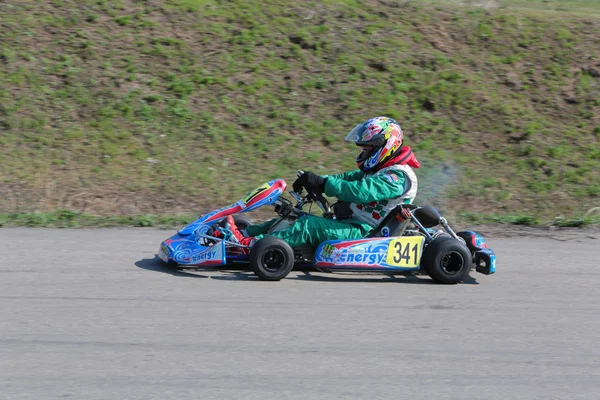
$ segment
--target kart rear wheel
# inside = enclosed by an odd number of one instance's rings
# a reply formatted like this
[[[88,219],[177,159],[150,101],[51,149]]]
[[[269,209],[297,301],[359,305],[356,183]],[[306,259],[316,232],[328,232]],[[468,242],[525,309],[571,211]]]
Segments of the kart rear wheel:
[[[470,250],[461,242],[450,237],[443,236],[436,239],[425,247],[421,261],[421,265],[432,279],[439,283],[446,284],[456,284],[462,281],[469,273],[471,269],[472,257]]]
[[[262,280],[271,281],[278,281],[284,278],[290,273],[294,266],[294,254],[290,245],[283,240],[273,236],[266,236],[255,243],[250,250],[249,255],[249,263],[253,272]]]

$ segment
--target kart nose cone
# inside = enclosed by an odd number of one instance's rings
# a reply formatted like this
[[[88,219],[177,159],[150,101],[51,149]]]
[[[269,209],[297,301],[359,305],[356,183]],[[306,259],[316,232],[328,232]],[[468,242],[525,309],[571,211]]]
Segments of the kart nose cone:
[[[170,247],[164,242],[162,242],[160,246],[157,254],[159,258],[165,262],[169,262],[169,258],[171,257],[171,252],[172,254]]]

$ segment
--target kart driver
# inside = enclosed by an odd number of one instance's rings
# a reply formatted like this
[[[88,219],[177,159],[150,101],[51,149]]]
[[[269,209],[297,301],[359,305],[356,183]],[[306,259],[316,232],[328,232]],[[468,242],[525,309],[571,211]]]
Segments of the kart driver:
[[[315,192],[339,199],[333,206],[335,219],[326,218],[308,214],[299,218],[288,228],[269,234],[283,239],[292,247],[308,244],[316,247],[325,240],[339,240],[365,237],[396,206],[403,203],[412,203],[417,193],[418,182],[413,169],[420,166],[410,147],[403,145],[403,132],[400,125],[393,119],[385,117],[377,117],[368,120],[352,129],[345,139],[356,144],[361,150],[356,160],[359,169],[341,174],[326,176],[320,176],[312,172],[304,172],[293,184],[293,190],[298,193],[303,186],[309,191]],[[250,246],[263,237],[277,218],[260,224],[248,226],[241,233],[236,226],[232,216],[229,216],[225,225],[231,232],[233,239],[243,245]]]

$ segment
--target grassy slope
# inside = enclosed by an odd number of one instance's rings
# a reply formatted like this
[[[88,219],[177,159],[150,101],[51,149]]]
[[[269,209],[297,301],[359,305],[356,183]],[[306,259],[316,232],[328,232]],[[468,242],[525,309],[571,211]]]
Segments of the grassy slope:
[[[335,0],[295,2],[272,0],[262,2],[185,0],[155,1],[56,0],[52,1],[7,1],[0,6],[0,212],[66,209],[98,215],[122,215],[200,212],[233,200],[257,184],[276,176],[292,181],[296,168],[311,169],[324,174],[352,169],[356,150],[342,139],[352,126],[373,115],[389,115],[399,120],[423,167],[418,172],[421,182],[419,201],[436,204],[449,212],[467,209],[480,213],[521,214],[552,220],[559,204],[561,215],[579,215],[600,202],[600,54],[598,6],[591,1],[568,2],[574,11],[586,6],[586,14],[509,8],[462,6],[427,2]]]

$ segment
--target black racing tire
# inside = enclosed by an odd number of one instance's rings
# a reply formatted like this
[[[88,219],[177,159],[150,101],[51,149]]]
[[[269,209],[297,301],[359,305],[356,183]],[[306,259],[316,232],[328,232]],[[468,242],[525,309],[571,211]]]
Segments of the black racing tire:
[[[233,215],[233,218],[236,225],[239,230],[245,229],[248,226],[252,225],[253,223],[251,220],[243,216],[237,215]],[[224,226],[225,223],[227,218],[223,218],[219,223],[219,226]]]
[[[437,238],[425,247],[421,261],[421,266],[434,281],[444,284],[456,284],[464,280],[470,272],[472,264],[472,256],[470,250],[462,242],[451,237],[442,236]]]
[[[290,245],[283,240],[273,236],[266,236],[254,244],[251,248],[249,254],[249,263],[252,270],[261,280],[270,281],[278,281],[286,277],[293,269],[295,260],[293,251]]]

